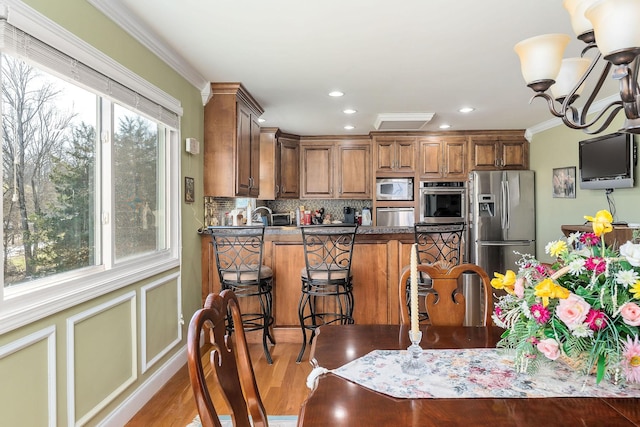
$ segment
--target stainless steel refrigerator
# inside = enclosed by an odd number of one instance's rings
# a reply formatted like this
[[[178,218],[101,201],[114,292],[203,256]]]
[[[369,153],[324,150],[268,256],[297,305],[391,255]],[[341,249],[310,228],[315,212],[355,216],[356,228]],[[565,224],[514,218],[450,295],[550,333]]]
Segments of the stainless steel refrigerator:
[[[534,191],[534,171],[477,171],[470,174],[470,253],[472,262],[482,267],[492,279],[494,272],[504,273],[508,268],[517,272],[516,261],[521,258],[521,254],[528,253],[535,256],[535,214]]]

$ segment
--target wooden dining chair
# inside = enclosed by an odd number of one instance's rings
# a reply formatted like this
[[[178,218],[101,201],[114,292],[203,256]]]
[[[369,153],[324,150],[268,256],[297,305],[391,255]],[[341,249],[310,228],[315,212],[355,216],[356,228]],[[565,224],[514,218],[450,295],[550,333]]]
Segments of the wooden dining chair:
[[[483,311],[482,326],[488,326],[491,321],[492,305],[490,297],[491,288],[489,276],[480,266],[468,263],[453,265],[445,261],[438,261],[432,264],[417,264],[417,274],[424,273],[432,280],[432,286],[425,298],[425,304],[430,324],[445,326],[449,325],[454,326],[464,325],[466,312],[465,298],[459,287],[459,278],[465,273],[475,273],[480,277],[482,285],[481,302]],[[405,267],[400,279],[399,288],[401,325],[410,325],[410,315],[405,299],[410,283],[411,270]]]
[[[203,333],[208,339],[212,347],[210,351],[210,364],[229,408],[234,427],[268,427],[267,415],[259,393],[243,328],[237,328],[231,335],[226,327],[227,317],[231,316],[235,324],[242,324],[242,319],[237,299],[232,290],[223,290],[220,294],[212,293],[207,296],[204,306],[194,314],[189,324],[187,345],[189,374],[199,416],[203,427],[222,427],[216,411],[206,381],[200,350],[200,338]],[[250,422],[249,415],[254,422]]]

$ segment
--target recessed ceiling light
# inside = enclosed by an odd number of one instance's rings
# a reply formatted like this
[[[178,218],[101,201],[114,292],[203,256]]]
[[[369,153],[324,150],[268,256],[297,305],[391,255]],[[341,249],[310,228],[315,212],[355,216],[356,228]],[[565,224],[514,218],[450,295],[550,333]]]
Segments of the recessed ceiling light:
[[[459,109],[459,112],[464,113],[468,113],[474,111],[475,109],[471,107],[463,107]]]
[[[343,129],[348,130],[353,130],[355,127],[351,125],[347,125],[343,127],[345,128]]]
[[[448,129],[452,126],[448,124],[442,124],[438,127],[441,129]]]
[[[333,91],[329,93],[329,96],[334,97],[340,97],[344,95],[344,93],[340,91]]]
[[[260,118],[258,120],[260,123],[264,123],[266,120],[262,118]]]
[[[357,112],[356,110],[352,109],[347,109],[343,110],[343,113],[348,114],[353,114]]]

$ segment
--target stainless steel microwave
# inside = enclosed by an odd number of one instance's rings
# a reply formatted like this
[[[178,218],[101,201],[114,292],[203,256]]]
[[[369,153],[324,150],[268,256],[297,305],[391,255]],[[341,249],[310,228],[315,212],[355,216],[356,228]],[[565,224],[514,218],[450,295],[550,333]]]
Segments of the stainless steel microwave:
[[[376,181],[376,200],[410,201],[414,200],[413,185],[413,178],[378,178]]]

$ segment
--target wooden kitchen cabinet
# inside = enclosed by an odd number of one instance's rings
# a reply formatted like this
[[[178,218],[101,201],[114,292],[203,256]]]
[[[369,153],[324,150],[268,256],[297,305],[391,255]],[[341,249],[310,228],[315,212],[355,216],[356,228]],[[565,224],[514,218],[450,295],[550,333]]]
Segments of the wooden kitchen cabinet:
[[[311,138],[313,139],[302,138],[300,143],[301,173],[301,183],[300,198],[305,199],[371,199],[372,190],[371,167],[371,144],[367,136],[362,138],[337,139],[333,140]]]
[[[299,171],[300,163],[299,136],[282,133],[278,128],[262,128],[260,136],[260,192],[258,198],[262,200],[291,199],[299,199],[300,176]]]
[[[260,126],[257,118],[265,112],[240,83],[211,83],[212,95],[204,110],[204,190],[206,196],[224,197],[255,197],[259,196],[260,172]]]
[[[488,135],[471,135],[470,142],[469,170],[525,170],[529,168],[529,144],[526,140],[522,131],[516,132],[504,132]]]
[[[334,195],[333,183],[334,167],[334,143],[312,144],[301,141],[300,150],[301,168],[301,186],[300,197],[303,199],[331,199]]]
[[[431,136],[419,139],[419,175],[421,179],[438,180],[467,180],[467,138],[463,136]]]
[[[342,142],[337,143],[337,173],[335,185],[337,189],[337,193],[335,197],[341,199],[371,199],[372,195],[371,162],[371,145],[369,141],[362,143],[358,142],[354,143],[350,141]]]
[[[386,136],[374,136],[374,168],[377,176],[392,176],[399,173],[413,174],[415,171],[416,145],[416,137]]]

